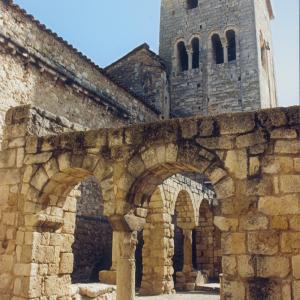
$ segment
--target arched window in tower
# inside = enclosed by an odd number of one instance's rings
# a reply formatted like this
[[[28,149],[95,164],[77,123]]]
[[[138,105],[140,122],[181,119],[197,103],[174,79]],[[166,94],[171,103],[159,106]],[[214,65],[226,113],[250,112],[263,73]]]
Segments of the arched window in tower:
[[[188,10],[193,9],[198,7],[198,0],[187,0],[187,8]]]
[[[189,66],[188,59],[188,55],[185,44],[182,41],[177,44],[177,50],[178,68],[179,72],[187,71],[188,69],[188,64]]]
[[[236,59],[236,35],[234,30],[230,30],[226,32],[227,43],[228,51],[228,61],[235,61]]]
[[[224,51],[222,43],[220,38],[218,34],[214,34],[212,37],[212,44],[214,59],[216,64],[223,64],[224,62]]]
[[[192,45],[192,67],[193,69],[197,69],[199,68],[200,52],[200,43],[199,38],[195,37],[195,39],[194,37],[191,43]]]

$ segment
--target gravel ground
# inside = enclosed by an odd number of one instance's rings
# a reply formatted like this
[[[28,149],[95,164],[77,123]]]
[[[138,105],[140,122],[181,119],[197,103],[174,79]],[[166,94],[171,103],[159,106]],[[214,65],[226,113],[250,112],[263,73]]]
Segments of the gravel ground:
[[[136,297],[136,299],[141,300],[220,300],[220,296],[218,295],[210,295],[206,294],[196,293],[190,294],[192,293],[184,294],[179,293],[172,295],[158,296],[140,297]]]

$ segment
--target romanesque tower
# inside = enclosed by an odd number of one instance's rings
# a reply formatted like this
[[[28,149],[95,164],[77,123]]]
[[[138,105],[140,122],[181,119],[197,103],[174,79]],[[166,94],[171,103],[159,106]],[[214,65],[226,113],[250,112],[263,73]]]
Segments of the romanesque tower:
[[[171,110],[172,116],[184,116],[196,114],[210,114],[224,112],[246,111],[277,106],[276,88],[274,72],[271,27],[271,21],[274,17],[272,9],[271,0],[161,0],[160,56],[166,61],[170,81],[171,103]]]

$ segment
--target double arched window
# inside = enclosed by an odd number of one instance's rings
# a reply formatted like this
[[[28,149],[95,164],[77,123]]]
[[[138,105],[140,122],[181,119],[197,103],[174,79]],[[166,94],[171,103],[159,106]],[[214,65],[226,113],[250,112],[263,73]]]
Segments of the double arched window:
[[[182,41],[178,42],[177,45],[176,52],[177,50],[177,68],[178,72],[183,72],[189,70],[190,68],[194,69],[198,69],[200,65],[200,41],[198,37],[194,37],[191,41],[190,46],[189,44],[188,51],[184,42]]]
[[[234,30],[228,30],[226,33],[226,40],[227,48],[225,53],[224,48],[222,41],[219,35],[218,34],[214,34],[211,39],[213,52],[213,58],[215,63],[218,64],[222,64],[226,61],[227,62],[235,61],[237,57],[236,40],[236,34]]]

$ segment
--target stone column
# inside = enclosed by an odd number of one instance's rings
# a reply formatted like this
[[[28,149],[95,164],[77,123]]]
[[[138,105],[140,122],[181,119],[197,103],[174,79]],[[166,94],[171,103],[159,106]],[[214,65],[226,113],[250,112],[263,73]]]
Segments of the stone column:
[[[229,62],[228,59],[228,44],[226,40],[222,40],[222,44],[225,46],[223,46],[224,58],[224,63],[228,63]]]
[[[117,269],[117,300],[134,300],[135,298],[135,253],[137,242],[137,232],[120,232],[120,238],[122,238],[122,245],[118,262]]]
[[[192,70],[193,55],[193,51],[191,47],[187,47],[188,59],[188,70]]]
[[[185,229],[184,231],[183,229],[184,241],[184,258],[183,273],[188,273],[192,271],[193,270],[192,253],[192,230],[190,229]]]

